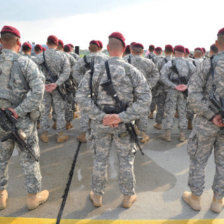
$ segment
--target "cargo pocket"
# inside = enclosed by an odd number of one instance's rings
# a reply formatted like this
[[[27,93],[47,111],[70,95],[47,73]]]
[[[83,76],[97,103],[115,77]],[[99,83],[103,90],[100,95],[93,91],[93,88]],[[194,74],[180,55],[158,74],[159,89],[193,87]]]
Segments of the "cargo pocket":
[[[195,158],[197,154],[198,148],[198,138],[196,133],[194,132],[192,132],[189,137],[188,142],[187,148],[188,154],[190,157]]]

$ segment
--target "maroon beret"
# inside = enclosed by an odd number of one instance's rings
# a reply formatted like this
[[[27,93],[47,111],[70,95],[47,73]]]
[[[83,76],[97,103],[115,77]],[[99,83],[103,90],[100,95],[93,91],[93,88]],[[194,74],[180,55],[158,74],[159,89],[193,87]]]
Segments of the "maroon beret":
[[[205,48],[201,48],[204,54],[205,52],[206,54],[206,49]]]
[[[108,38],[113,38],[117,39],[121,41],[124,47],[125,47],[125,39],[123,35],[124,34],[122,34],[119,32],[114,32],[108,36],[110,37]]]
[[[185,49],[184,46],[180,45],[176,45],[178,46],[175,46],[174,51],[176,51],[180,52],[185,53]]]
[[[201,51],[203,54],[203,52],[202,48],[198,47],[193,50],[195,51]]]
[[[144,49],[144,46],[140,43],[135,43],[131,46],[136,47],[138,47]]]
[[[154,48],[155,50],[155,46],[153,45],[149,45],[149,48]]]
[[[72,49],[70,45],[68,44],[64,46],[64,51],[67,52],[71,52]]]
[[[47,41],[51,41],[56,45],[58,45],[59,40],[58,39],[55,35],[50,35],[49,37],[48,35]]]
[[[224,35],[224,28],[223,28],[219,30],[217,34],[218,35]]]
[[[136,42],[132,42],[130,45],[132,46],[136,44]]]
[[[94,40],[92,40],[92,42],[91,40],[89,44],[93,44],[99,47],[100,49],[100,45],[98,41]]]
[[[165,45],[165,50],[170,51],[172,51],[173,53],[174,50],[172,45]]]
[[[68,45],[72,48],[74,48],[74,45],[70,43],[68,44],[66,45]]]
[[[11,26],[4,26],[1,31],[1,34],[6,33],[11,33],[15,35],[20,38],[21,36],[20,37],[20,32],[15,28]]]
[[[100,48],[103,48],[103,44],[99,39],[98,42],[100,46]]]
[[[190,54],[190,52],[188,48],[185,48],[185,52],[186,54]]]
[[[39,44],[37,44],[36,43],[35,48],[37,48],[41,50],[44,48]]]
[[[156,46],[155,51],[159,52],[157,51],[162,51],[162,48],[161,47],[157,47]]]
[[[26,47],[27,48],[32,49],[32,45],[28,42],[24,42],[22,46],[22,48]]]
[[[62,45],[60,46],[64,47],[64,44],[62,40],[58,40],[58,45]]]

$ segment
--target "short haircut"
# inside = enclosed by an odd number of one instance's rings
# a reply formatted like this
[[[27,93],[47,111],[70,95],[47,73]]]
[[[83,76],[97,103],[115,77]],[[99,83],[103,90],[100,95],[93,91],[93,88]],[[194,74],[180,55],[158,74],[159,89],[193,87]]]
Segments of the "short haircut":
[[[224,43],[224,33],[220,34],[219,34],[217,39],[219,43],[223,45]]]
[[[121,41],[115,38],[109,38],[109,43],[108,44],[111,49],[116,50],[120,50],[124,48],[124,47]]]
[[[37,44],[34,48],[35,52],[36,50],[37,52],[42,50]]]
[[[19,38],[17,36],[11,33],[4,33],[2,34],[1,35],[1,40],[5,42],[12,42],[10,43],[17,42],[15,41]]]
[[[216,54],[217,52],[218,54],[218,49],[215,44],[214,44],[210,46],[210,50]]]
[[[155,49],[155,47],[150,45],[149,47],[149,51],[154,51]]]
[[[23,46],[22,47],[22,51],[26,52],[31,50],[32,49],[28,47],[30,46],[25,46],[27,45]]]
[[[144,50],[140,47],[136,46],[132,46],[132,51],[137,54],[141,54],[143,51]]]
[[[56,45],[57,47],[57,44],[55,44],[54,40],[48,39],[47,42],[47,44],[52,45]]]

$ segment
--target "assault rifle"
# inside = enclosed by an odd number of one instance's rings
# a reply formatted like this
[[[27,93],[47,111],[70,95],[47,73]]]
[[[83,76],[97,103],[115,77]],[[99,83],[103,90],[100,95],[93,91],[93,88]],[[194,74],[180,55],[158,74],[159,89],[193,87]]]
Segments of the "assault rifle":
[[[24,151],[30,155],[34,160],[38,162],[39,161],[32,151],[31,146],[25,142],[26,138],[26,134],[20,129],[19,130],[16,126],[17,120],[13,115],[13,114],[10,110],[6,109],[4,110],[0,109],[0,127],[6,132],[11,132],[0,140],[2,141],[0,142],[4,142],[10,139],[14,140],[17,144],[21,151]]]
[[[108,80],[100,85],[102,86],[102,87],[105,92],[115,100],[116,106],[114,107],[105,106],[103,109],[103,111],[107,114],[118,114],[124,111],[126,111],[127,107],[127,104],[120,100],[114,88],[112,83],[111,78],[108,61],[106,61],[105,64]],[[136,144],[140,151],[143,156],[144,154],[140,145],[137,133],[136,132],[134,125],[131,123],[125,123],[126,129],[129,134],[131,138]]]

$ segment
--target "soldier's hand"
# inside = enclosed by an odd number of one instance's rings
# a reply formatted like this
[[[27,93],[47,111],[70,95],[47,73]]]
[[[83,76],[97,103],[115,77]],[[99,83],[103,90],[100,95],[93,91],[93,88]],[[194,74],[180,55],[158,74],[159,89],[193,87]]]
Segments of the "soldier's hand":
[[[52,84],[45,85],[45,89],[48,93],[52,93],[57,87],[57,84],[55,83],[50,83]]]
[[[105,116],[103,120],[103,125],[113,127],[118,127],[118,124],[121,123],[121,120],[118,114],[109,114],[105,115]]]
[[[17,120],[19,118],[18,114],[16,112],[13,108],[8,108],[8,110],[10,110],[13,114],[13,115]]]
[[[183,92],[186,90],[187,90],[188,87],[186,85],[182,84],[181,85],[177,85],[176,88],[176,90]]]
[[[214,124],[219,127],[224,127],[224,123],[222,123],[222,117],[219,113],[217,116],[216,114],[212,121],[213,123]]]

